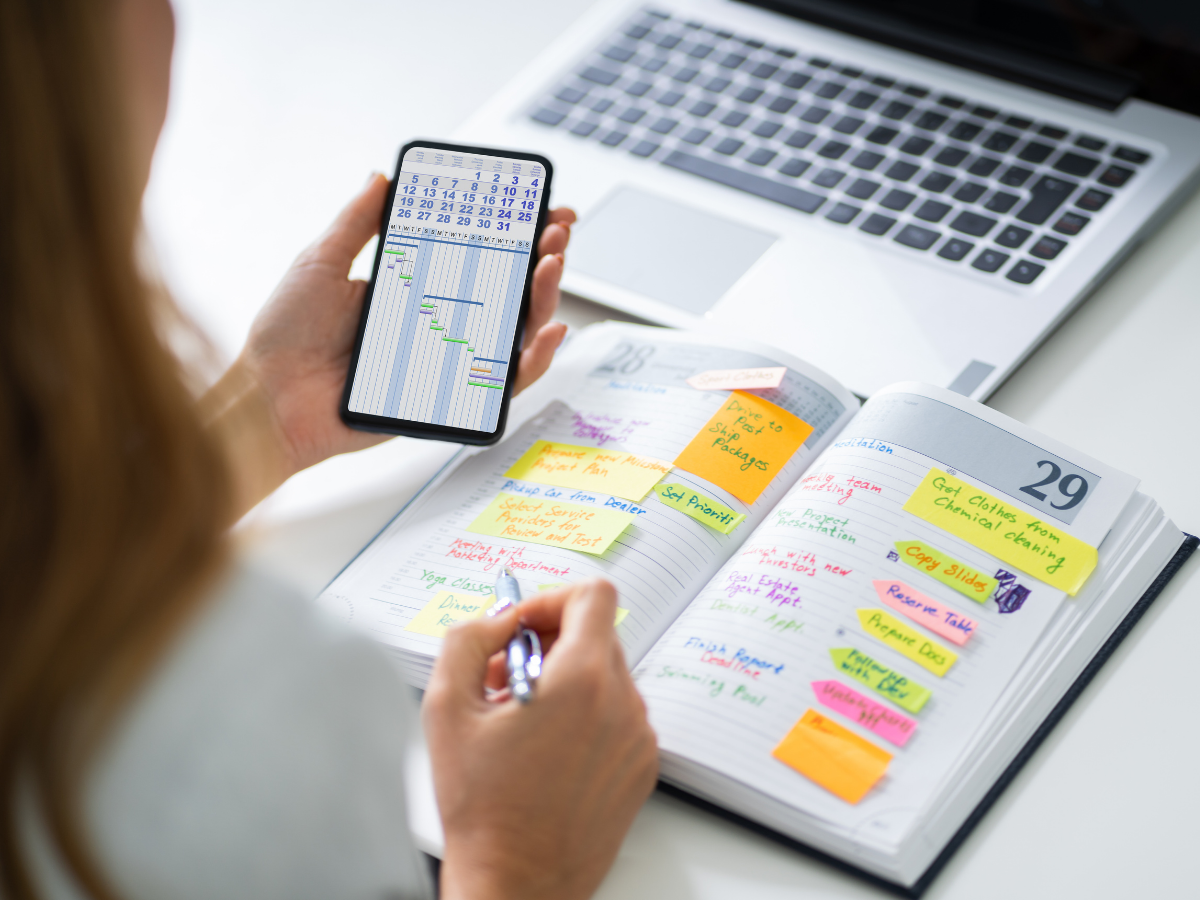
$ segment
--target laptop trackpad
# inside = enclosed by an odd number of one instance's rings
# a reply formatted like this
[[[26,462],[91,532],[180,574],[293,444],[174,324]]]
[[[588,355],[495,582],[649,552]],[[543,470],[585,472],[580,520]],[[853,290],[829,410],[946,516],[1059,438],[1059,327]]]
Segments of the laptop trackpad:
[[[620,187],[575,229],[568,256],[571,267],[587,275],[700,316],[709,310],[778,237],[629,187]]]

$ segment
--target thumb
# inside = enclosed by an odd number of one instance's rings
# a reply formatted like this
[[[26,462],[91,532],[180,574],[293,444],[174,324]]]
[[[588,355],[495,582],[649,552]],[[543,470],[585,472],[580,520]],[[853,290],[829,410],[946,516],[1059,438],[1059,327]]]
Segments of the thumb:
[[[383,174],[376,172],[369,179],[362,191],[344,207],[332,224],[311,249],[310,260],[333,266],[347,274],[354,259],[370,239],[378,233],[390,182]]]
[[[455,705],[484,700],[484,686],[489,658],[506,647],[509,640],[514,634],[519,620],[517,607],[513,607],[494,617],[484,617],[455,625],[446,633],[441,653],[434,667],[429,689]]]

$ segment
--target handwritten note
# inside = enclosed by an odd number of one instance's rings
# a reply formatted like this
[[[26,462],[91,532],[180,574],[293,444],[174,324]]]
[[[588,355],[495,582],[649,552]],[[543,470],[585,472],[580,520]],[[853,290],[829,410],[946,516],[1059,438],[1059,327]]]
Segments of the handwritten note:
[[[482,597],[478,595],[439,591],[418,613],[405,627],[405,631],[441,638],[451,626],[459,622],[480,617],[495,601],[495,596]]]
[[[688,378],[687,383],[694,388],[702,390],[729,390],[778,388],[787,372],[787,366],[736,369],[709,370]]]
[[[680,454],[673,464],[728,491],[745,503],[753,503],[812,432],[813,427],[785,410],[759,397],[736,390]]]
[[[997,585],[996,579],[984,574],[979,570],[960,562],[949,555],[925,542],[917,541],[906,541],[894,543],[901,561],[929,575],[944,584],[982,604],[991,596]]]
[[[873,583],[881,602],[942,637],[960,646],[964,645],[977,628],[977,623],[958,612],[926,596],[900,581],[875,580]]]
[[[604,493],[639,502],[647,493],[671,468],[671,464],[653,458],[620,451],[558,443],[539,440],[505,473],[505,477],[563,487]]]
[[[883,776],[891,760],[892,755],[810,708],[771,753],[774,757],[799,772],[848,803],[857,804]]]
[[[730,534],[747,516],[731,509],[704,495],[679,484],[660,484],[654,491],[663,503],[672,507],[723,534]]]
[[[968,542],[1007,563],[1071,595],[1076,595],[1097,565],[1098,557],[1096,549],[1033,513],[1026,512],[935,467],[931,469],[904,505],[904,510]]]
[[[601,555],[635,518],[629,513],[544,499],[534,500],[500,491],[487,508],[466,528],[469,532],[570,549],[597,555]]]
[[[811,683],[817,699],[823,705],[843,715],[897,746],[903,747],[915,732],[917,723],[879,703],[871,700],[837,681],[829,680]]]
[[[876,661],[870,656],[852,648],[837,648],[829,650],[835,667],[841,673],[860,682],[887,699],[909,712],[918,714],[932,696],[931,691]]]
[[[868,634],[940,677],[944,676],[958,656],[948,649],[926,638],[886,612],[876,609],[867,608],[855,610],[863,628]]]

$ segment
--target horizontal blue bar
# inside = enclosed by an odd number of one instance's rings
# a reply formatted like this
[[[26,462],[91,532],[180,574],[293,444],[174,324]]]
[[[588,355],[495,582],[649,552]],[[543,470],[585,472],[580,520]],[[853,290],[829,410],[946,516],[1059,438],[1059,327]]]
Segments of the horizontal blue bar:
[[[475,361],[479,361],[497,363],[507,365],[509,362],[495,359],[490,359],[474,356],[473,359]]]
[[[483,303],[476,301],[464,300],[456,298],[444,297],[427,294],[423,296],[427,299],[434,299],[483,306]]]
[[[480,381],[478,380],[503,382],[505,379],[502,377],[497,377],[485,376],[473,373],[469,373],[470,380],[473,380]]]
[[[397,246],[411,247],[415,249],[419,249],[419,246],[417,244],[407,243],[399,243],[396,239],[388,238],[386,242],[388,244],[393,244]]]

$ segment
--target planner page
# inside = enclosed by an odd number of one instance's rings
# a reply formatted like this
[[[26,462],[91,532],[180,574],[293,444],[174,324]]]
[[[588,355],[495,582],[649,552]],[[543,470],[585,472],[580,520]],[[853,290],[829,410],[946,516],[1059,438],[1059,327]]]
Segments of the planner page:
[[[903,840],[937,791],[954,773],[962,752],[1057,611],[1085,582],[1088,561],[1134,493],[1136,481],[960,396],[933,387],[905,384],[876,395],[798,481],[635,668],[664,755],[663,775],[687,786],[686,773],[703,766],[808,814],[831,832],[886,852]]]
[[[619,591],[618,633],[631,664],[641,656],[855,413],[859,401],[826,375],[774,350],[639,326],[608,324],[580,332],[526,401],[545,404],[498,445],[466,459],[398,516],[323,593],[322,602],[411,657],[433,659],[449,624],[480,614],[488,606],[500,567],[511,567],[527,596],[545,587],[601,575],[614,581]],[[758,415],[749,409],[764,402],[780,416],[798,419],[808,437],[754,485],[741,484],[756,472],[756,460],[731,441],[733,451],[722,456],[746,468],[733,492],[671,464],[721,412],[734,406],[733,418]],[[715,370],[741,371],[787,367],[778,387],[739,394],[693,387],[687,379]],[[759,431],[775,425],[767,414]],[[704,471],[702,458],[690,468]]]

